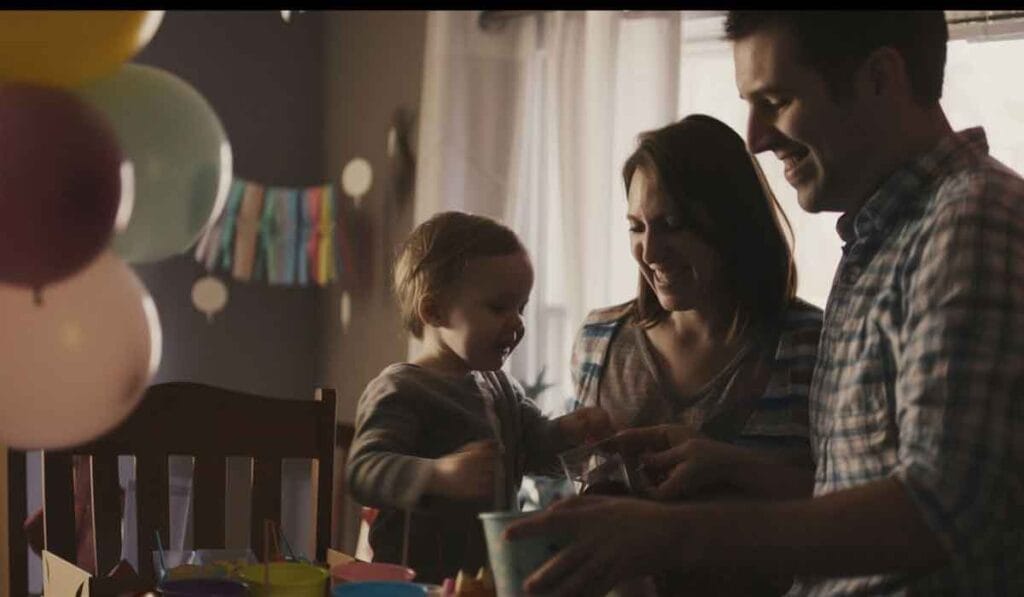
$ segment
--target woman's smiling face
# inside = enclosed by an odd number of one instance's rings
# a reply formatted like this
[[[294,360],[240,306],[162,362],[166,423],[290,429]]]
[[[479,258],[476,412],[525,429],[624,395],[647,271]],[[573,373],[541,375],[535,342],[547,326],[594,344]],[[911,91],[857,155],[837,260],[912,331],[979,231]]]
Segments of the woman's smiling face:
[[[709,222],[696,222],[659,188],[656,180],[644,167],[638,167],[631,177],[628,192],[628,207],[627,216],[633,256],[639,265],[642,276],[655,294],[661,307],[667,311],[682,311],[692,309],[719,295],[723,266],[720,254],[695,231],[706,228]],[[701,212],[690,209],[699,217]]]

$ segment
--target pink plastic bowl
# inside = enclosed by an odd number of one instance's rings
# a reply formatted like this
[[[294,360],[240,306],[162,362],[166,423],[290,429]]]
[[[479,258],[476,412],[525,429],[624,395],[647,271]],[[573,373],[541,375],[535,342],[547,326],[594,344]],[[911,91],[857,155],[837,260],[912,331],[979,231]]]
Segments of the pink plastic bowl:
[[[355,561],[337,565],[331,569],[332,579],[337,583],[372,581],[387,581],[410,582],[414,579],[416,574],[414,570],[396,564],[363,562]]]

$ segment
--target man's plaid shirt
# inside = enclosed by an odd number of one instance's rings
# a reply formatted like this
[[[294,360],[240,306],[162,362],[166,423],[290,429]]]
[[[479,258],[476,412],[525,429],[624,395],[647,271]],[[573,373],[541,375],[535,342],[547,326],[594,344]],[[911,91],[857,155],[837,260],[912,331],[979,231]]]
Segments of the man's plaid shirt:
[[[887,478],[900,479],[925,520],[951,556],[951,564],[929,574],[826,579],[803,578],[792,594],[1024,595],[1022,536],[1024,513],[1024,179],[989,156],[984,130],[976,127],[945,138],[935,149],[892,175],[849,222],[841,221],[840,232],[846,243],[827,306],[810,399],[812,442],[816,463],[816,496]]]

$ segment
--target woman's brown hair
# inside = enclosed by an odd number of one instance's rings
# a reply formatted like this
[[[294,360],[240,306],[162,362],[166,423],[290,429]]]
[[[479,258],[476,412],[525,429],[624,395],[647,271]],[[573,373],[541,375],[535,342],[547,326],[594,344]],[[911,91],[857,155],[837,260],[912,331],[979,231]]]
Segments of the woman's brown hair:
[[[640,168],[690,222],[709,222],[695,231],[722,256],[726,278],[736,302],[732,326],[733,333],[741,333],[752,326],[766,332],[776,329],[786,308],[794,298],[797,280],[792,253],[786,238],[791,229],[759,166],[737,133],[720,121],[704,114],[694,114],[668,126],[639,134],[637,148],[624,164],[622,173],[627,193],[635,171]],[[647,328],[668,316],[641,273],[636,304],[639,323]]]

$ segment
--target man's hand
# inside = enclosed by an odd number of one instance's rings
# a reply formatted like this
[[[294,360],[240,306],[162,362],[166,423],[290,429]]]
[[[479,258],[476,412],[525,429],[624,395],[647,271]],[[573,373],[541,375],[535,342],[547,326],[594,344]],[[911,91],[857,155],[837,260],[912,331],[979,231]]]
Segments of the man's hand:
[[[604,595],[621,581],[661,570],[680,560],[679,550],[686,549],[685,544],[696,545],[683,539],[688,535],[677,523],[680,517],[672,515],[672,506],[638,499],[584,496],[558,502],[543,512],[516,523],[506,530],[505,537],[512,541],[524,537],[562,534],[573,537],[573,541],[545,563],[525,581],[523,592],[551,595]]]

